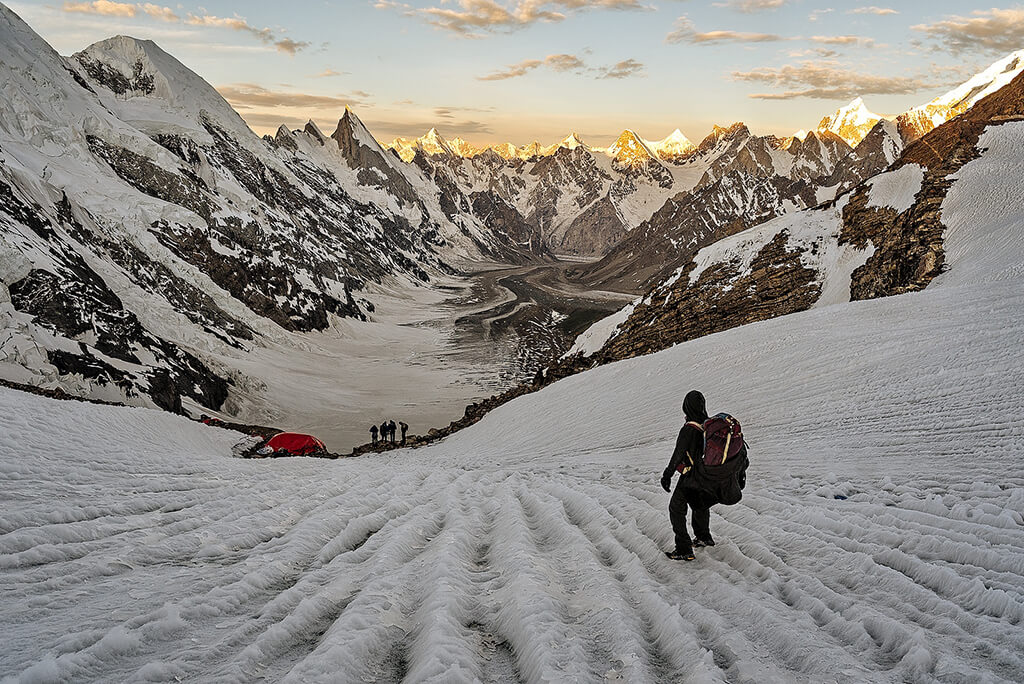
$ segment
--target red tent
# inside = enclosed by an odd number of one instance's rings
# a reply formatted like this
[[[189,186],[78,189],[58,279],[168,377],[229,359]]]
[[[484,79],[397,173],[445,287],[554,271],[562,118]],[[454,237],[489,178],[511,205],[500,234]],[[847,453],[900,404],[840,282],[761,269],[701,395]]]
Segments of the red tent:
[[[281,456],[303,456],[318,453],[323,453],[327,451],[326,446],[318,439],[312,436],[298,433],[282,432],[273,437],[258,451]]]

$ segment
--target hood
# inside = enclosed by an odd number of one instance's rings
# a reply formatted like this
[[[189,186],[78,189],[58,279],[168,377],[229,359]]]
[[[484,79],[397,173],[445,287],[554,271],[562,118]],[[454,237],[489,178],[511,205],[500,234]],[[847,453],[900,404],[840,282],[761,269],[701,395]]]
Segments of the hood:
[[[702,393],[696,390],[692,390],[686,396],[683,402],[682,408],[687,421],[694,421],[703,423],[708,417],[706,409],[705,397]]]

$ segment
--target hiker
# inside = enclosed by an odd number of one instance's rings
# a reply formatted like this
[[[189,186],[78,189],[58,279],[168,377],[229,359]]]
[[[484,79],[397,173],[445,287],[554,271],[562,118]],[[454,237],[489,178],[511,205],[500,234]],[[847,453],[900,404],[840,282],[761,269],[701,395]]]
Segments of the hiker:
[[[389,431],[390,440],[393,445],[396,440],[396,435],[397,427],[395,421],[391,420],[388,425]]]
[[[399,425],[401,429],[401,445],[405,446],[407,433],[409,426],[405,422],[399,421]]]
[[[373,424],[369,430],[371,434],[372,440],[372,445],[376,445],[378,441],[378,427]]]
[[[709,421],[704,395],[694,389],[686,395],[682,407],[686,422],[679,433],[674,451],[660,482],[666,492],[671,492],[672,478],[677,469],[682,474],[669,503],[669,515],[675,536],[675,550],[666,554],[673,559],[694,560],[693,547],[715,546],[709,527],[711,506],[717,503],[732,505],[740,500],[745,482],[745,471],[748,463],[746,446],[743,441],[738,422],[726,414],[719,414]],[[705,465],[706,434],[715,435],[716,441],[708,440],[721,453],[723,445],[716,440],[723,425],[727,430],[735,427],[736,441],[730,445],[728,439],[724,443],[724,454],[718,453],[719,461],[714,465]],[[686,525],[687,507],[692,510],[691,519],[693,539],[689,536]]]
[[[388,424],[387,419],[381,423],[380,428],[380,437],[381,441],[386,443],[387,439],[388,431]]]

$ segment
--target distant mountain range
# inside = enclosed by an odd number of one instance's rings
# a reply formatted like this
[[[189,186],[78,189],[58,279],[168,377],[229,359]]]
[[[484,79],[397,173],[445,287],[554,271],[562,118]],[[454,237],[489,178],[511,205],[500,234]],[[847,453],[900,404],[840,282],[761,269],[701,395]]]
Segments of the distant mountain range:
[[[424,288],[478,262],[521,264],[568,254],[599,258],[571,275],[590,286],[641,293],[660,285],[707,244],[785,214],[827,203],[898,161],[906,145],[1005,85],[1022,70],[1022,53],[1015,53],[948,94],[891,120],[875,117],[857,100],[804,136],[757,136],[741,123],[715,128],[696,146],[678,131],[654,143],[626,129],[608,149],[591,148],[575,134],[550,147],[501,145],[481,150],[431,131],[421,138],[381,145],[350,109],[328,136],[311,122],[298,131],[282,127],[272,136],[257,136],[214,88],[152,42],[118,35],[63,58],[5,5],[0,5],[0,308],[0,378],[67,389],[78,394],[180,411],[233,410],[261,391],[249,358],[255,350],[296,343],[344,318],[372,319],[377,312],[372,291]]]
[[[894,122],[879,120],[865,139],[886,127],[889,134],[908,119],[936,126],[910,144],[888,168],[814,208],[782,216],[689,253],[679,266],[626,308],[582,336],[574,350],[549,371],[549,380],[600,364],[649,353],[683,342],[742,325],[822,306],[914,292],[943,277],[947,286],[1021,278],[1021,233],[1024,222],[1024,74],[1019,73],[1022,53],[1016,53],[968,84]]]

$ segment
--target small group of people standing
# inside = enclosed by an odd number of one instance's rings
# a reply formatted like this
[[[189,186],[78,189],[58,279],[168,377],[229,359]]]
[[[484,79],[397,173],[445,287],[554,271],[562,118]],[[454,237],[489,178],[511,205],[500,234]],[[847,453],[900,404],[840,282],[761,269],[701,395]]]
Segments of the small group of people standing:
[[[379,425],[381,426],[374,425],[369,429],[372,440],[372,444],[376,445],[380,442],[396,444],[396,432],[400,426],[401,432],[401,445],[405,445],[409,425],[401,421],[396,425],[395,421],[391,420],[386,420]]]

